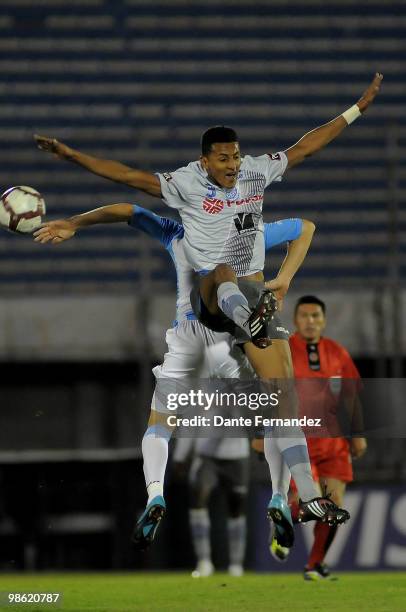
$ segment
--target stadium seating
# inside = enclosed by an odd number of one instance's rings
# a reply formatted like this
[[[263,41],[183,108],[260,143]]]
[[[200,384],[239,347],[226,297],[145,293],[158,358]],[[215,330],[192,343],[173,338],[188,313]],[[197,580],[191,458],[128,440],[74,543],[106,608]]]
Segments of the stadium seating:
[[[35,132],[55,136],[82,150],[154,170],[171,170],[199,156],[199,136],[207,126],[219,123],[232,125],[239,131],[243,150],[255,154],[286,148],[305,132],[333,117],[353,103],[377,70],[385,74],[383,95],[364,120],[356,122],[333,146],[291,173],[267,193],[265,212],[266,220],[298,215],[315,220],[318,229],[312,253],[299,277],[308,286],[334,279],[334,283],[370,287],[389,274],[405,277],[405,267],[395,263],[406,250],[406,217],[398,209],[405,192],[405,161],[406,125],[403,111],[405,106],[406,6],[399,0],[388,2],[360,0],[355,11],[350,2],[311,2],[312,18],[308,13],[308,0],[246,3],[241,1],[131,0],[37,0],[35,7],[26,0],[3,0],[0,7],[0,160],[0,184],[5,188],[17,183],[36,186],[46,198],[50,217],[65,216],[106,203],[126,201],[144,203],[167,215],[161,203],[57,161],[36,150],[31,136]],[[123,227],[96,228],[58,249],[34,245],[29,239],[3,234],[0,241],[0,281],[3,293],[132,292],[149,279],[169,290],[174,276],[158,246]]]

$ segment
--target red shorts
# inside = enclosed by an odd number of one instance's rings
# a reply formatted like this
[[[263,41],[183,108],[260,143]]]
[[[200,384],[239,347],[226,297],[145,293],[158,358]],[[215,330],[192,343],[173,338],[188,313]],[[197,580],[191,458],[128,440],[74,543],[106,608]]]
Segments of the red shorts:
[[[353,479],[352,461],[349,442],[343,438],[312,438],[307,440],[310,460],[315,469],[318,479],[322,477],[328,477],[337,479],[346,482],[351,482]]]
[[[347,483],[353,480],[352,458],[351,457],[349,442],[343,438],[308,438],[307,442],[312,469],[313,477],[317,482],[322,478],[333,478]],[[293,480],[291,482],[291,488],[296,491],[296,487]]]

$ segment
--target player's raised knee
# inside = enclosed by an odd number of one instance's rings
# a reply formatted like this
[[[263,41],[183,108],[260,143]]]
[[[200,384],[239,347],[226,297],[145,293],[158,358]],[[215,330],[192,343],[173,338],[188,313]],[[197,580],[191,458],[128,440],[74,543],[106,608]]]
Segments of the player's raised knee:
[[[232,267],[224,263],[220,263],[222,264],[218,264],[214,270],[214,279],[216,284],[219,285],[224,282],[236,282],[236,276],[234,271]]]

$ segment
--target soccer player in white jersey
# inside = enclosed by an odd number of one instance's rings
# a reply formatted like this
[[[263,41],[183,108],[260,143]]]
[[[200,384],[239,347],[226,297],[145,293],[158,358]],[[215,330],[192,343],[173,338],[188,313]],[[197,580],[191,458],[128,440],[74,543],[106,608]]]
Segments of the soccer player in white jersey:
[[[244,346],[245,353],[256,373],[262,380],[275,381],[284,389],[279,403],[282,414],[287,417],[297,416],[297,401],[294,395],[292,361],[286,331],[273,314],[274,302],[264,289],[262,272],[264,255],[262,209],[264,189],[283,175],[287,168],[292,168],[327,145],[368,108],[379,91],[383,77],[378,72],[357,103],[331,121],[309,132],[287,150],[258,157],[241,157],[237,135],[232,129],[213,128],[203,135],[201,160],[171,173],[155,174],[132,168],[110,160],[101,160],[76,151],[52,138],[36,136],[38,147],[80,165],[97,174],[133,187],[160,198],[168,205],[177,209],[181,215],[185,231],[185,254],[188,261],[201,276],[200,291],[193,306],[201,321],[212,329],[228,331],[231,321],[233,333]],[[301,500],[301,517],[303,521],[321,518],[333,524],[342,522],[349,518],[348,513],[334,506],[328,498],[319,498],[312,476],[305,437],[299,427],[289,432],[289,438],[276,431],[265,439],[265,456],[272,472],[271,454],[275,448],[295,479]],[[269,504],[268,513],[290,545],[294,536],[289,509],[277,495]],[[272,290],[277,298],[282,298],[287,292],[293,275],[302,261],[293,256],[282,265],[278,277],[264,286],[268,290]]]
[[[158,240],[167,250],[171,256],[177,272],[177,289],[176,319],[174,327],[168,331],[166,337],[168,348],[163,364],[154,368],[154,374],[157,380],[186,378],[192,375],[210,378],[252,378],[254,373],[242,351],[235,346],[229,333],[213,333],[198,322],[192,310],[189,297],[192,285],[191,269],[185,258],[183,251],[184,230],[180,223],[157,215],[141,207],[128,204],[117,204],[103,207],[69,219],[48,222],[34,234],[37,242],[45,243],[50,241],[57,244],[73,237],[79,228],[101,223],[124,222]],[[134,535],[134,542],[141,548],[145,548],[153,541],[159,521],[165,510],[163,494],[163,485],[168,453],[168,442],[172,432],[167,422],[167,413],[160,415],[154,397],[148,427],[144,436],[142,446],[148,501],[146,511],[138,522]],[[298,219],[287,219],[264,225],[265,247],[266,251],[279,244],[289,242],[288,257],[292,246],[298,247],[305,256],[313,236],[314,226],[310,221]],[[232,534],[230,548],[232,562],[230,570],[233,574],[241,572],[241,556],[245,548],[245,517],[242,512],[244,501],[240,489],[246,485],[239,481],[236,492],[232,489],[234,511],[230,519]],[[192,532],[205,533],[205,538],[200,537],[201,545],[195,545],[199,560],[199,574],[207,573],[208,563],[204,556],[208,550],[209,532],[208,517],[203,508],[193,508],[191,512]],[[227,453],[234,455],[236,438],[224,439],[219,451],[221,456]],[[247,448],[247,441],[243,440],[238,452],[244,454]],[[150,521],[149,511],[154,512]]]

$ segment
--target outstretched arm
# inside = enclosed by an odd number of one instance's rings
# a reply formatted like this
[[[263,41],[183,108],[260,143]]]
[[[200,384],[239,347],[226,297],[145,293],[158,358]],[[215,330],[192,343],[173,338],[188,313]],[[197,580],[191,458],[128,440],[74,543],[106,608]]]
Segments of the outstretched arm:
[[[278,300],[282,300],[289,288],[291,281],[304,260],[312,240],[315,229],[314,223],[307,220],[303,220],[301,236],[289,243],[287,254],[281,266],[277,276],[274,280],[265,283],[266,288],[271,289]]]
[[[294,145],[285,151],[288,159],[288,168],[292,167],[304,161],[306,157],[309,157],[324,147],[338,136],[343,130],[347,126],[365,111],[372,102],[379,91],[383,77],[381,73],[376,73],[372,82],[355,105],[333,120],[307,133]]]
[[[131,218],[133,214],[133,206],[130,204],[114,204],[101,207],[88,212],[65,219],[57,220],[44,223],[34,234],[34,241],[44,244],[50,242],[54,244],[58,244],[73,237],[78,230],[82,228],[98,224],[121,222],[128,222]]]
[[[73,162],[98,175],[143,191],[153,196],[161,198],[162,196],[159,178],[154,174],[141,170],[132,168],[116,161],[97,158],[83,153],[68,146],[56,139],[38,135],[33,135],[39,149],[44,151],[51,152],[61,159]]]

